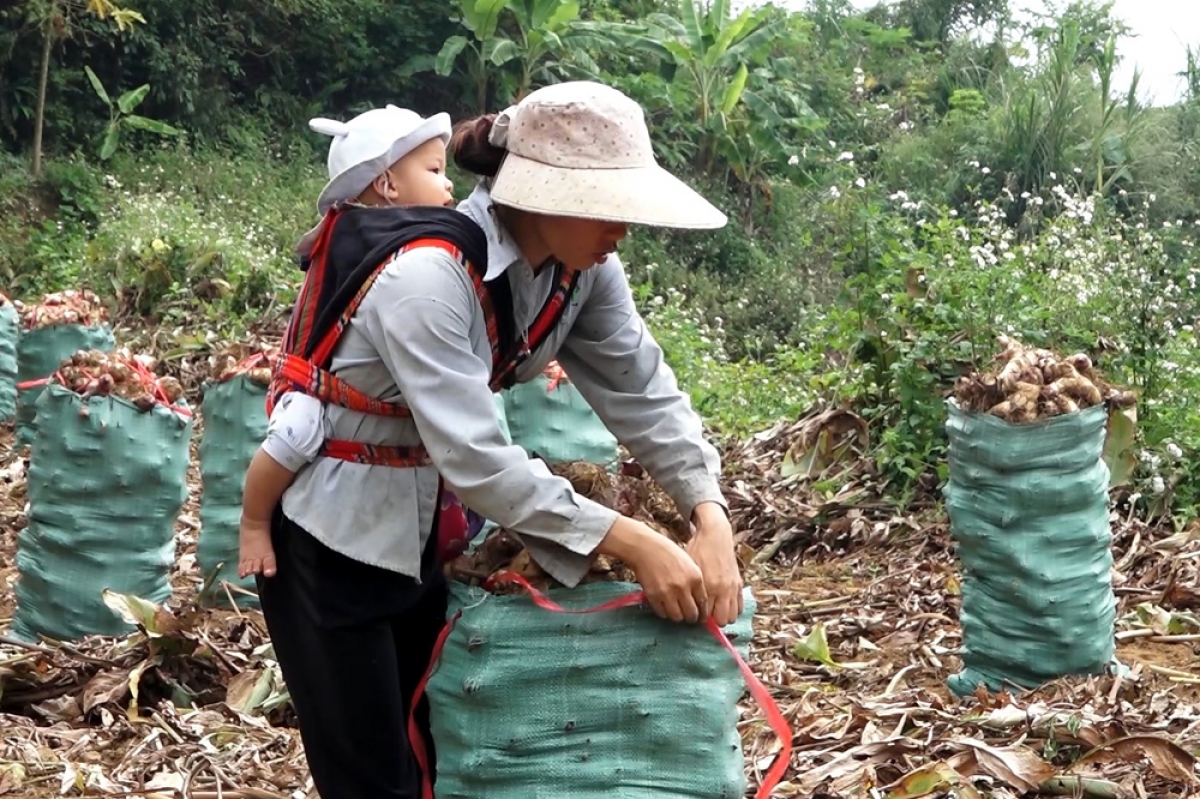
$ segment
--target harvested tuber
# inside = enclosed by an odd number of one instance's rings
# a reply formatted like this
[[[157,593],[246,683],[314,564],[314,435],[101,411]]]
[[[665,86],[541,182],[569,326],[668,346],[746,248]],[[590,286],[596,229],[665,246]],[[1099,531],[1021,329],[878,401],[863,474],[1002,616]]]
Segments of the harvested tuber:
[[[209,370],[211,379],[217,382],[224,382],[243,373],[249,381],[264,387],[269,386],[272,376],[272,364],[278,353],[278,349],[270,347],[258,349],[240,346],[235,346],[209,358]]]
[[[101,302],[98,296],[89,290],[68,290],[45,295],[38,304],[30,305],[15,303],[25,329],[34,329],[63,324],[71,324],[93,327],[108,322],[108,310]]]
[[[88,350],[78,352],[62,362],[60,368],[51,379],[83,397],[114,396],[127,400],[143,411],[148,411],[157,404],[174,406],[182,400],[184,393],[183,385],[173,377],[158,377],[152,372],[157,362],[151,356],[132,354],[127,348],[111,353]]]
[[[959,407],[969,412],[986,413],[1013,424],[1026,424],[1067,414],[1103,404],[1118,408],[1130,407],[1137,402],[1134,394],[1108,386],[1098,374],[1089,356],[1080,352],[1063,359],[1049,350],[1026,347],[1008,336],[1001,336],[997,339],[1002,351],[994,358],[994,372],[976,373],[958,379],[952,394]]]
[[[691,539],[691,525],[680,516],[674,503],[656,482],[639,470],[613,475],[601,466],[584,462],[551,465],[551,471],[569,481],[576,492],[596,502],[640,521],[681,545]],[[524,577],[536,588],[543,589],[561,586],[540,568],[514,533],[501,529],[481,541],[474,551],[460,556],[445,567],[448,577],[478,586],[498,572],[513,571]],[[626,564],[603,555],[594,558],[583,583],[611,581],[636,582],[636,575]],[[502,584],[495,587],[498,594],[520,589]]]

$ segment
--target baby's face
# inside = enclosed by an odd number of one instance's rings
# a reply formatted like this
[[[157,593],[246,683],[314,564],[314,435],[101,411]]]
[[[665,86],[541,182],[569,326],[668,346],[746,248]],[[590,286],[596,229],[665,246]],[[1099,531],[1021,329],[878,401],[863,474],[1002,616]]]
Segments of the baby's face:
[[[399,206],[453,206],[452,183],[446,176],[446,147],[439,137],[426,142],[406,155],[394,164],[390,170],[392,191],[391,202]]]

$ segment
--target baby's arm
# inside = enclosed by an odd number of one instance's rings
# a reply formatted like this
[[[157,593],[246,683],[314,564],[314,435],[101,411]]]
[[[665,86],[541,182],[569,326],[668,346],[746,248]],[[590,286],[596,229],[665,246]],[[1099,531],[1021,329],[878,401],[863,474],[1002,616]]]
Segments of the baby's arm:
[[[275,510],[299,470],[317,456],[325,437],[323,404],[318,400],[299,393],[287,393],[280,400],[269,420],[267,436],[252,460],[245,477],[240,528],[241,547],[239,572],[241,576],[260,572],[269,577],[275,573],[275,563],[270,541],[271,520]]]

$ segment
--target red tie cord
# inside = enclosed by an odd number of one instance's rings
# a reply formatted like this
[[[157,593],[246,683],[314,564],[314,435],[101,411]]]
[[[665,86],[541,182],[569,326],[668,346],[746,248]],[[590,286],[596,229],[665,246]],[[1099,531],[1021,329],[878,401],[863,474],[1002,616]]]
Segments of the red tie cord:
[[[752,671],[712,617],[706,621],[705,627],[734,658],[752,696],[764,713],[770,726],[780,740],[781,748],[756,793],[756,799],[767,799],[782,780],[790,762],[793,736],[790,726],[766,687]],[[429,773],[427,752],[415,719],[415,711],[452,629],[461,615],[461,610],[449,620],[436,641],[428,668],[414,692],[408,726],[411,745],[422,774],[422,799],[434,799]],[[488,578],[483,587],[488,591],[500,582],[512,582],[524,589],[539,608],[556,613],[589,614],[622,608],[641,604],[645,599],[644,591],[635,591],[591,608],[576,610],[563,608],[535,588],[523,576],[510,572],[504,572]]]

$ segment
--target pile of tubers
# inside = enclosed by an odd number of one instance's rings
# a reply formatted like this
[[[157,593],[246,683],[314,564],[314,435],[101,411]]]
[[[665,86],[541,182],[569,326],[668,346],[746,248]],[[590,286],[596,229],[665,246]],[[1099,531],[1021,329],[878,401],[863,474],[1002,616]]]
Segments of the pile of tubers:
[[[125,399],[142,411],[150,411],[157,403],[175,407],[185,395],[182,384],[174,377],[154,375],[155,359],[147,355],[133,354],[126,348],[112,353],[88,350],[78,352],[62,362],[59,370],[52,379],[84,398],[114,396]]]
[[[1046,349],[1028,348],[1007,336],[999,336],[998,341],[1003,350],[995,357],[993,370],[983,374],[976,373],[959,379],[952,394],[961,409],[969,412],[986,413],[1012,424],[1027,424],[1079,411],[1102,404],[1119,408],[1131,407],[1137,400],[1132,393],[1109,386],[1098,373],[1088,355],[1080,352],[1065,359]]]
[[[549,465],[552,472],[568,480],[576,492],[598,503],[641,521],[679,545],[687,544],[692,534],[691,525],[681,517],[675,504],[655,482],[635,463],[625,464],[617,474],[611,474],[604,467],[584,462]],[[445,572],[452,579],[472,585],[480,585],[499,572],[513,572],[523,577],[537,589],[545,590],[562,586],[534,561],[517,536],[501,528],[482,541],[473,552],[465,553],[446,565]],[[604,555],[596,555],[582,583],[615,581],[636,583],[636,576],[626,564]],[[494,587],[495,593],[513,593],[520,588],[501,582]]]
[[[108,319],[108,311],[95,293],[86,290],[68,290],[43,296],[40,303],[33,305],[15,303],[25,328],[30,330],[64,324],[71,324],[93,327],[106,323]]]
[[[272,364],[279,351],[273,348],[267,348],[259,350],[236,346],[221,353],[215,354],[209,358],[209,366],[210,378],[216,382],[224,382],[242,374],[251,382],[265,387],[269,386],[272,376]]]

